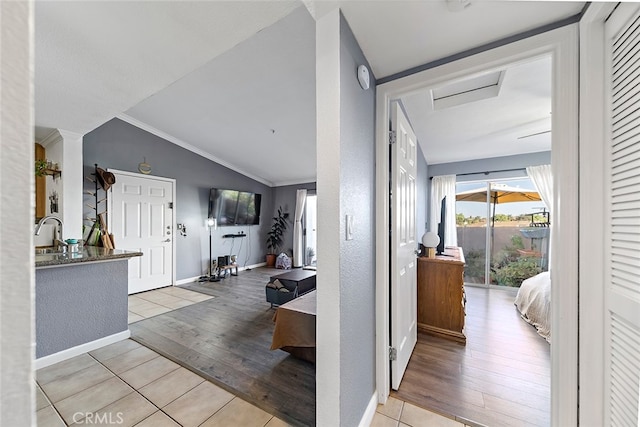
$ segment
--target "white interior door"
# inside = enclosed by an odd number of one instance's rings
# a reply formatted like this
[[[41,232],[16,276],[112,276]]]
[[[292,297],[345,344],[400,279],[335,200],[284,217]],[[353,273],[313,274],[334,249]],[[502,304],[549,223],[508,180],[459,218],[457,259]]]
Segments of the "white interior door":
[[[116,182],[111,189],[110,228],[114,236],[117,249],[142,251],[144,256],[131,258],[129,262],[129,294],[135,293],[172,285],[173,275],[173,193],[174,181],[166,179],[135,174],[125,174],[114,171]]]
[[[640,110],[638,106],[640,73],[640,10],[637,3],[621,3],[605,24],[607,74],[605,87],[610,100],[607,116],[608,127],[606,172],[608,176],[605,180],[608,194],[606,213],[608,221],[605,237],[605,425],[638,425],[638,410],[640,363]]]
[[[416,254],[417,248],[415,219],[416,221],[416,183],[417,167],[416,163],[417,141],[409,123],[398,103],[394,103],[391,110],[392,130],[395,134],[396,142],[391,145],[392,191],[391,200],[391,224],[392,228],[391,247],[391,346],[392,350],[391,365],[391,384],[393,389],[398,389],[413,350],[417,341],[417,265]]]

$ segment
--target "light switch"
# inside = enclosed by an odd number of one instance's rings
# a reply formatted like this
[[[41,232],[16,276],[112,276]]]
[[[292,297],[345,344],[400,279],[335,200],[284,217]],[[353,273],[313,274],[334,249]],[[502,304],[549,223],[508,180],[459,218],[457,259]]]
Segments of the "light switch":
[[[354,219],[353,215],[346,215],[346,240],[352,240],[353,238]]]

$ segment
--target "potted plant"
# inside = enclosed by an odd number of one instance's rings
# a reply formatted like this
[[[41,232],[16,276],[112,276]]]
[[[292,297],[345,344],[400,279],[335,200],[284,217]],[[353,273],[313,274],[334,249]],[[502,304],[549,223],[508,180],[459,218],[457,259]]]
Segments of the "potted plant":
[[[35,161],[35,176],[37,177],[41,177],[46,175],[47,164],[47,160],[37,159]]]
[[[282,207],[278,207],[277,216],[273,217],[273,223],[270,230],[267,234],[267,245],[269,252],[266,257],[267,267],[274,267],[277,255],[279,254],[280,248],[283,242],[283,236],[284,232],[287,228],[287,215],[282,212]]]

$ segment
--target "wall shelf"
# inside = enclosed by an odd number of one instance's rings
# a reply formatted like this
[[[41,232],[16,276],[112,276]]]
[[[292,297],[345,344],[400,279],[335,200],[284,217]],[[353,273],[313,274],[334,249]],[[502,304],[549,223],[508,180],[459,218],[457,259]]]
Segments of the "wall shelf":
[[[56,179],[60,177],[61,175],[61,170],[48,168],[46,168],[41,170],[41,175],[44,176],[53,176],[54,179]]]

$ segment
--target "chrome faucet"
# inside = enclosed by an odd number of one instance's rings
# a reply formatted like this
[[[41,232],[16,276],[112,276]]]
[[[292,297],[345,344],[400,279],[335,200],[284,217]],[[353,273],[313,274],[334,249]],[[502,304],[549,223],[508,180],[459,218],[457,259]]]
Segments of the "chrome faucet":
[[[50,219],[57,221],[59,226],[59,238],[54,238],[53,242],[57,249],[65,253],[68,245],[65,241],[61,240],[63,237],[63,223],[61,219],[53,215],[49,215],[42,218],[38,223],[35,230],[35,235],[39,235],[41,231],[42,225]]]

